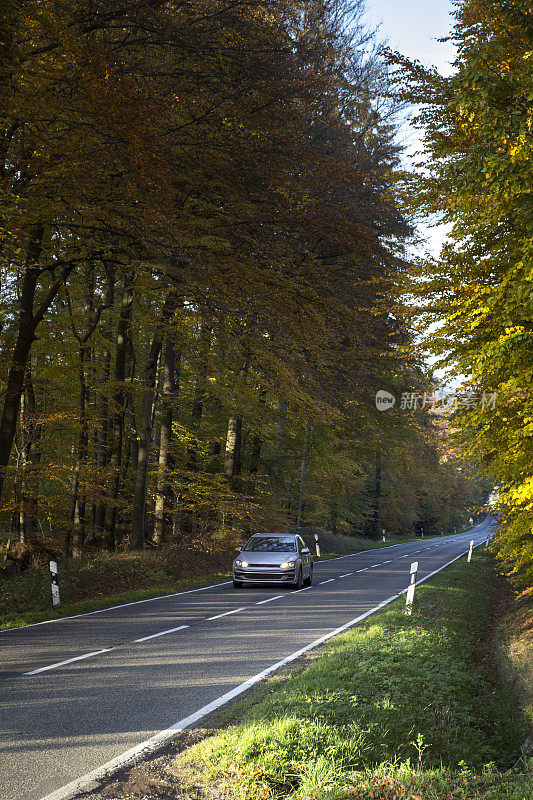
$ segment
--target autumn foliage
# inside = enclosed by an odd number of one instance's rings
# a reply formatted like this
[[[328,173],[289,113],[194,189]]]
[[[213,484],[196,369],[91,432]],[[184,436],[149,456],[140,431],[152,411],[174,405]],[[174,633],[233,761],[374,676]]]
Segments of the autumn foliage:
[[[395,102],[388,99],[388,74],[371,36],[361,27],[361,3],[277,0],[187,2],[18,0],[2,12],[0,183],[1,366],[0,475],[5,533],[24,540],[37,536],[62,536],[64,556],[78,556],[95,548],[159,546],[164,542],[220,540],[261,527],[316,524],[348,532],[436,530],[461,524],[481,495],[453,459],[445,459],[433,422],[425,412],[382,417],[373,404],[376,389],[423,391],[429,381],[411,353],[411,336],[395,297],[405,268],[404,244],[411,231],[398,201]]]

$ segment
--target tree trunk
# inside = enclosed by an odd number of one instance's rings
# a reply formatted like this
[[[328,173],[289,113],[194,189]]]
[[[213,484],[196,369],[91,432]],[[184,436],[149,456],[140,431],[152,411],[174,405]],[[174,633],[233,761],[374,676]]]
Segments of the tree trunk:
[[[145,511],[146,505],[147,480],[152,428],[152,415],[157,368],[157,364],[161,348],[161,340],[157,335],[152,342],[148,353],[145,371],[144,391],[142,401],[139,434],[139,446],[137,468],[135,476],[132,518],[132,530],[130,542],[130,550],[142,549],[144,545]]]
[[[25,395],[22,391],[20,402],[20,430],[21,442],[20,453],[18,461],[18,530],[20,543],[25,544],[27,540],[26,517],[26,491],[28,451],[30,444],[27,428]]]
[[[287,403],[283,400],[279,400],[278,407],[278,412],[276,436],[275,459],[275,465],[274,470],[277,486],[277,491],[282,490],[285,467],[285,448],[286,438],[287,416]]]
[[[162,346],[162,340],[169,317],[176,307],[176,298],[173,292],[169,292],[166,298],[156,334],[149,349],[145,369],[144,389],[142,402],[139,435],[139,448],[137,468],[135,476],[132,518],[132,529],[130,543],[130,550],[142,549],[144,545],[145,531],[145,515],[148,471],[152,433],[154,393],[156,382],[158,361]]]
[[[330,503],[330,529],[333,534],[337,534],[337,518],[338,514],[337,509],[337,505],[336,501],[332,499]]]
[[[242,418],[236,415],[233,415],[229,417],[224,462],[224,469],[225,473],[230,479],[240,474],[241,458],[242,422]]]
[[[35,334],[36,325],[41,319],[34,317],[33,310],[37,282],[39,275],[38,262],[41,255],[44,230],[43,226],[37,226],[31,234],[28,246],[24,275],[22,284],[17,336],[10,366],[4,400],[2,415],[0,422],[0,498],[1,498],[8,465],[15,435],[21,395],[23,390],[26,367]]]
[[[252,442],[250,458],[249,470],[250,474],[257,474],[259,467],[261,455],[262,442],[260,437],[256,434],[253,438]]]
[[[382,472],[381,453],[378,449],[376,456],[374,486],[372,502],[373,514],[371,528],[371,536],[376,539],[380,537],[380,506],[381,492]]]
[[[198,445],[197,437],[202,417],[206,390],[207,364],[208,355],[211,342],[211,329],[207,324],[202,324],[199,337],[199,354],[197,374],[194,390],[191,414],[192,432],[192,440],[187,452],[187,469],[192,470],[196,469],[196,464]]]
[[[37,418],[36,399],[32,376],[32,363],[30,354],[28,360],[25,379],[25,384],[29,421],[29,441],[28,464],[27,495],[26,500],[28,515],[26,523],[32,536],[38,532],[38,494],[39,468],[41,460],[41,447],[42,425]]]
[[[122,447],[124,412],[124,388],[126,357],[126,338],[131,319],[131,313],[134,296],[133,287],[133,273],[128,270],[125,274],[120,314],[117,329],[116,352],[114,378],[115,386],[112,403],[111,436],[109,454],[109,461],[110,473],[108,482],[104,526],[104,546],[109,550],[113,550],[115,546],[116,505],[120,489],[120,468],[122,453]]]
[[[173,342],[167,341],[164,351],[164,375],[162,391],[162,404],[160,430],[159,444],[158,473],[154,514],[154,527],[153,540],[157,545],[163,540],[164,530],[165,497],[168,497],[167,476],[166,476],[172,432],[172,419],[173,415],[172,398],[176,391],[176,377],[179,381],[179,352],[177,357],[178,367],[176,371],[176,355]]]
[[[101,380],[104,388],[99,397],[99,422],[96,445],[96,464],[99,476],[104,475],[109,462],[109,403],[106,388],[110,377],[111,365],[111,330],[107,321],[105,322],[103,334],[104,346],[102,355]],[[103,499],[97,503],[94,518],[95,528],[100,531],[104,530],[105,516],[105,504]]]
[[[79,396],[79,425],[76,463],[74,472],[76,477],[73,483],[73,494],[72,505],[73,509],[72,530],[72,558],[81,558],[83,551],[83,544],[85,532],[85,511],[86,507],[85,494],[85,489],[83,485],[84,475],[83,473],[87,463],[88,451],[87,391],[85,364],[87,359],[88,349],[86,345],[81,345],[79,355],[79,379],[80,383]]]
[[[305,505],[305,498],[307,477],[310,448],[310,436],[308,420],[305,421],[305,433],[304,448],[302,458],[301,467],[300,486],[298,508],[298,512],[296,524],[296,528],[302,528]]]

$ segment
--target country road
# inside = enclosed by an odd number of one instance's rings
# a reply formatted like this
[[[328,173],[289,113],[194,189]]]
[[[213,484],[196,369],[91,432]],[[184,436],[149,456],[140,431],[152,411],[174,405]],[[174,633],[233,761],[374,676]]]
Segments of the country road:
[[[266,585],[237,589],[229,582],[129,604],[76,617],[0,632],[0,799],[5,800],[59,800],[73,795],[75,786],[64,787],[165,730],[178,723],[252,678],[394,597],[407,587],[410,561],[419,561],[418,581],[467,551],[470,538],[478,545],[484,542],[492,521],[490,517],[467,534],[395,545],[315,563],[314,586],[298,591]]]

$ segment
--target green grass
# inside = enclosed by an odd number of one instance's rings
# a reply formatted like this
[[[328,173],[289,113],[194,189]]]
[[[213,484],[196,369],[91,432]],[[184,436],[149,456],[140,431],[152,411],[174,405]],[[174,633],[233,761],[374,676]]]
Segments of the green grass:
[[[520,745],[525,735],[525,723],[512,693],[496,682],[491,646],[492,612],[503,589],[501,579],[496,576],[486,555],[476,554],[470,566],[463,559],[418,589],[412,617],[405,616],[403,598],[369,619],[368,625],[355,628],[338,637],[308,666],[254,704],[247,700],[238,723],[204,739],[177,757],[173,768],[187,784],[218,784],[232,796],[259,800],[265,798],[381,800],[439,800],[458,798],[473,800],[533,800],[533,782],[529,774],[512,771],[520,757]]]

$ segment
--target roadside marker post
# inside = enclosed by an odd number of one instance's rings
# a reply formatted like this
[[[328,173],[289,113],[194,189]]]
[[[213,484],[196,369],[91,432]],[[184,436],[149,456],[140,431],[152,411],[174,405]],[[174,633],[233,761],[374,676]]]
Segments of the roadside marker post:
[[[386,542],[386,533],[385,529],[382,529],[382,538],[383,542]]]
[[[318,534],[316,533],[314,534],[315,544],[316,556],[319,557],[320,557],[321,554],[320,549]]]
[[[468,563],[471,562],[472,555],[474,543],[474,540],[471,540],[468,554],[467,561]]]
[[[60,605],[60,593],[58,581],[58,566],[56,561],[50,561],[51,584],[52,594],[52,602],[53,606]]]
[[[410,568],[410,580],[407,591],[406,598],[406,614],[411,616],[412,612],[412,607],[414,598],[416,579],[418,568],[418,562],[412,562]]]

